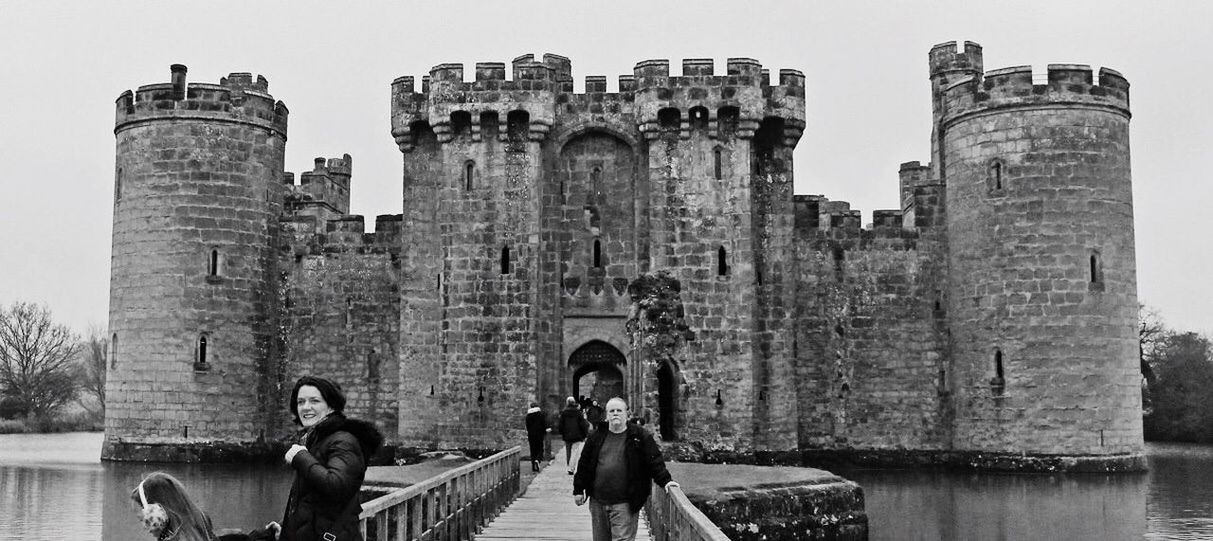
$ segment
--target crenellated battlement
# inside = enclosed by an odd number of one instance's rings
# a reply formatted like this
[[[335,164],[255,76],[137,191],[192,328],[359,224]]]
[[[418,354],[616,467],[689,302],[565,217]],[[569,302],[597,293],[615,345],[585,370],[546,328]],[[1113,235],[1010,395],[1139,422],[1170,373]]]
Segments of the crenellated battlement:
[[[872,214],[873,222],[866,228],[862,226],[862,216],[860,211],[851,209],[849,201],[832,201],[820,195],[794,195],[793,202],[795,221],[795,228],[800,238],[841,240],[846,239],[860,239],[866,241],[885,239],[916,239],[919,233],[913,229],[907,229],[903,226],[905,219],[903,210],[875,210]]]
[[[655,139],[676,130],[680,138],[688,138],[696,122],[705,122],[709,136],[718,137],[722,123],[728,126],[730,135],[742,138],[751,138],[764,118],[773,117],[784,119],[786,145],[794,145],[805,127],[804,100],[805,76],[801,71],[786,69],[779,71],[779,85],[770,85],[770,74],[756,60],[748,58],[728,58],[724,74],[717,74],[712,59],[691,58],[682,60],[682,76],[670,76],[670,60],[658,59],[639,62],[634,68],[636,84],[636,111],[638,126],[647,139]]]
[[[356,253],[399,253],[401,248],[399,245],[402,232],[403,216],[398,214],[376,216],[374,232],[369,233],[365,232],[365,218],[361,215],[345,215],[329,219],[313,215],[303,215],[283,216],[280,221],[294,255],[318,255],[329,253],[351,252]]]
[[[245,90],[249,89],[263,93],[268,93],[268,82],[264,76],[258,75],[254,79],[253,74],[245,72],[230,73],[228,77],[220,78],[220,85],[229,87],[234,89]]]
[[[985,111],[1012,107],[1071,106],[1084,106],[1108,109],[1129,117],[1129,82],[1118,72],[1108,68],[1100,68],[1097,80],[1090,66],[1078,64],[1050,64],[1047,68],[1047,82],[1039,84],[1034,83],[1032,67],[1028,66],[1016,66],[967,75],[942,89],[942,121],[944,125],[964,116]]]
[[[717,74],[712,59],[695,58],[682,60],[682,76],[670,76],[669,60],[647,60],[637,63],[631,75],[620,76],[618,92],[606,92],[606,77],[598,75],[585,77],[584,93],[574,93],[570,61],[561,55],[545,54],[539,62],[532,53],[516,57],[510,63],[512,79],[507,80],[505,62],[481,62],[476,64],[472,81],[461,63],[438,64],[423,78],[420,91],[416,88],[416,78],[408,75],[392,81],[393,134],[403,152],[414,147],[420,130],[431,129],[440,143],[452,141],[465,122],[472,141],[481,141],[486,116],[503,124],[510,112],[526,111],[530,125],[529,141],[542,141],[553,127],[557,116],[584,113],[633,115],[638,129],[650,139],[675,130],[682,137],[689,137],[693,126],[705,126],[712,137],[720,136],[720,123],[727,125],[727,137],[751,138],[764,118],[783,117],[788,144],[794,144],[804,129],[804,74],[795,70],[780,70],[777,85],[769,84],[770,75],[757,61],[747,58],[728,58],[724,74]],[[507,130],[498,128],[499,139],[506,140]],[[676,110],[678,119],[670,120]],[[457,120],[452,115],[466,115]]]
[[[963,42],[963,49],[958,49],[958,44],[954,40],[933,46],[929,53],[929,74],[932,79],[942,76],[946,78],[981,73],[983,69],[983,58],[982,47],[975,42],[967,41]]]
[[[268,92],[268,82],[263,76],[246,73],[231,73],[217,84],[186,82],[187,67],[175,63],[171,68],[171,82],[145,85],[132,92],[128,90],[117,97],[115,132],[144,122],[166,119],[210,120],[248,124],[271,130],[286,138],[288,111],[282,101],[276,101]]]
[[[392,84],[392,132],[401,151],[411,150],[425,131],[432,130],[439,143],[451,142],[465,130],[471,141],[482,142],[487,123],[492,123],[499,140],[543,141],[554,123],[554,94],[572,91],[571,64],[564,56],[545,54],[538,63],[532,53],[515,58],[511,63],[512,80],[507,80],[505,63],[483,62],[475,64],[473,81],[465,81],[464,64],[448,63],[436,65],[422,81],[421,90],[417,92],[414,76],[398,77]],[[526,130],[518,128],[524,121]]]
[[[350,154],[346,153],[340,158],[330,158],[318,157],[314,159],[314,165],[313,174],[324,174],[350,176],[352,173],[352,158]]]

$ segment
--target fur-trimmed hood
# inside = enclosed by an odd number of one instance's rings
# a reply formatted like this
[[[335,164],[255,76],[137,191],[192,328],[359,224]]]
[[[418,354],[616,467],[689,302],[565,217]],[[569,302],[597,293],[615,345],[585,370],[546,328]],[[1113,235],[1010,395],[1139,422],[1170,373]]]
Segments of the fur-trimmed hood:
[[[306,446],[310,449],[316,444],[334,433],[342,431],[349,433],[357,439],[364,458],[364,462],[369,463],[371,457],[375,455],[385,440],[379,430],[371,423],[356,419],[346,417],[341,413],[334,412],[324,419],[312,429],[310,434],[306,436]]]

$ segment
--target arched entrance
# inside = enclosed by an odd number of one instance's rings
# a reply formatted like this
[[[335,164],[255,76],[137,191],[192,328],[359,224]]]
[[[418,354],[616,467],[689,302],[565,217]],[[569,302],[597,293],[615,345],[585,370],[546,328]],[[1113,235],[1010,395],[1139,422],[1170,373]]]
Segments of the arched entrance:
[[[658,427],[661,438],[666,441],[676,440],[675,421],[675,414],[676,394],[678,387],[677,381],[678,379],[672,362],[668,361],[661,364],[657,372],[658,402]]]
[[[624,384],[623,369],[626,364],[626,359],[620,351],[606,342],[595,340],[582,345],[570,355],[569,366],[573,371],[571,384],[572,394],[578,397],[584,396],[597,400],[600,405],[605,405],[606,401],[613,397],[626,397]]]

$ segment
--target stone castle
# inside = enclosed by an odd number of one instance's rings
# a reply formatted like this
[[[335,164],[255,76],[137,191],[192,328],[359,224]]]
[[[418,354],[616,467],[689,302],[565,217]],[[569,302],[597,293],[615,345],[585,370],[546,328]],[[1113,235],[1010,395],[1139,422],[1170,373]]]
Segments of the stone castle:
[[[309,373],[330,376],[350,391],[349,412],[376,422],[398,447],[500,449],[524,442],[522,416],[530,400],[555,413],[567,395],[626,396],[676,455],[691,459],[772,461],[841,455],[886,462],[947,461],[987,468],[1140,469],[1143,446],[1136,341],[1136,293],[1129,149],[1128,82],[1114,70],[1051,64],[1045,81],[1024,66],[984,72],[980,45],[941,43],[928,53],[933,109],[930,162],[900,165],[900,209],[874,211],[868,227],[846,202],[793,193],[793,150],[805,127],[805,76],[782,69],[774,79],[756,60],[733,57],[721,71],[710,60],[686,59],[677,77],[666,60],[643,60],[608,93],[605,77],[590,76],[576,94],[567,57],[522,55],[511,63],[477,63],[471,80],[460,64],[439,64],[419,83],[407,75],[392,82],[392,134],[403,155],[403,214],[378,216],[371,234],[349,208],[352,158],[317,159],[311,172],[284,174],[288,108],[270,95],[266,79],[236,72],[214,84],[186,83],[186,67],[173,65],[171,82],[144,86],[118,97],[110,324],[112,334],[104,459],[206,460],[275,440],[290,429],[284,404],[296,376]],[[695,334],[670,361],[651,358],[628,341],[629,282],[659,270],[679,278],[686,322]]]

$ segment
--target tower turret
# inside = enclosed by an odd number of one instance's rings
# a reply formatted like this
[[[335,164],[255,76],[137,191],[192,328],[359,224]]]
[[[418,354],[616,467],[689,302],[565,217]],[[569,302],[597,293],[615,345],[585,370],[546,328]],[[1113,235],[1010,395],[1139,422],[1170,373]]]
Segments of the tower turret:
[[[1135,325],[1136,295],[1129,148],[1128,83],[1118,72],[1104,68],[1095,81],[1088,65],[1049,65],[1047,84],[1033,84],[1031,69],[1025,66],[968,74],[981,66],[968,54],[946,56],[933,49],[931,63],[943,179],[946,187],[949,264],[948,316],[953,342],[951,378],[956,408],[954,448],[965,450],[1094,457],[1103,462],[1140,460],[1142,437]],[[949,73],[964,73],[966,77],[940,84]]]
[[[780,70],[776,85],[757,60],[731,57],[722,74],[716,74],[711,59],[684,59],[679,76],[671,75],[668,60],[646,60],[634,68],[636,121],[645,141],[648,198],[647,236],[652,247],[649,259],[653,270],[667,270],[680,280],[688,325],[697,330],[696,340],[685,345],[687,363],[671,368],[673,381],[686,381],[677,410],[699,412],[696,422],[687,422],[677,437],[705,443],[708,448],[790,450],[796,447],[797,400],[794,384],[792,347],[785,308],[792,305],[792,152],[804,127],[804,74],[794,70]],[[646,404],[650,410],[670,411],[661,405],[663,392],[674,392],[659,379],[648,386],[657,397]],[[650,369],[637,367],[635,375],[638,380]]]
[[[276,391],[276,273],[272,251],[283,194],[283,162],[288,110],[267,93],[266,79],[236,72],[218,84],[186,83],[186,66],[173,65],[171,82],[144,86],[117,98],[115,134],[117,143],[109,326],[114,347],[107,384],[104,459],[192,460],[168,446],[187,450],[209,441],[249,443],[262,438],[279,406]]]
[[[393,84],[393,133],[404,155],[404,219],[411,225],[405,230],[401,284],[401,379],[399,434],[405,446],[508,446],[521,435],[511,412],[524,410],[534,396],[540,317],[536,309],[540,195],[543,166],[541,147],[553,123],[556,94],[565,79],[571,84],[568,59],[549,54],[539,63],[530,55],[522,55],[511,62],[513,80],[506,80],[504,63],[477,63],[474,81],[465,82],[463,64],[439,64],[432,69],[420,92],[415,92],[412,77],[398,78]]]
[[[313,170],[301,174],[298,189],[301,198],[306,197],[308,201],[301,201],[295,206],[303,206],[308,202],[322,203],[329,208],[331,214],[324,218],[333,218],[350,213],[349,201],[352,171],[352,157],[347,153],[341,158],[332,158],[328,159],[321,157],[314,158]]]
[[[947,42],[935,45],[929,52],[929,76],[931,83],[933,116],[932,121],[931,152],[932,177],[939,178],[942,164],[940,158],[939,124],[943,111],[943,90],[958,81],[981,76],[983,68],[983,60],[982,47],[977,43],[965,41],[962,49],[958,50],[956,42]]]

